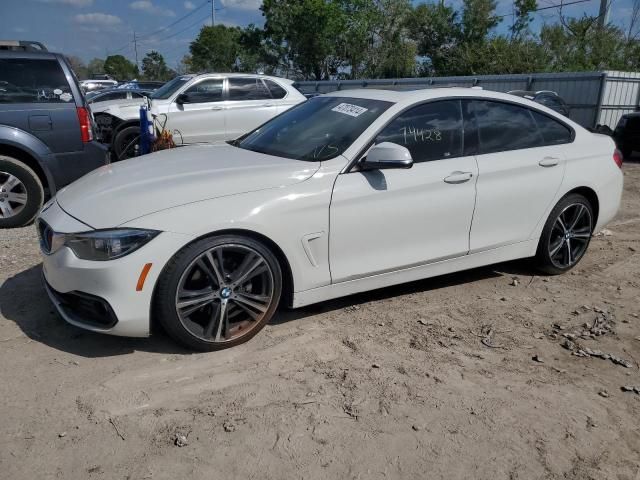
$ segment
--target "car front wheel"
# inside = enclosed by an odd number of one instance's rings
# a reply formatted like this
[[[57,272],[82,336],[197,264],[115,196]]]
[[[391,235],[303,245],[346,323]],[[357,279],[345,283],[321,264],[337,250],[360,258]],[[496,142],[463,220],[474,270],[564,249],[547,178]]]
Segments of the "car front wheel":
[[[236,235],[223,235],[198,241],[179,251],[163,270],[155,293],[154,312],[161,324],[170,336],[189,348],[202,351],[220,350],[246,342],[261,330],[268,322],[276,311],[282,291],[282,273],[277,259],[267,247],[252,238]]]
[[[593,209],[589,201],[583,196],[579,194],[570,194],[561,199],[552,211],[546,223],[541,236],[536,257],[539,268],[546,273],[559,274],[568,271],[576,265],[584,255],[590,242],[594,226],[594,220]]]

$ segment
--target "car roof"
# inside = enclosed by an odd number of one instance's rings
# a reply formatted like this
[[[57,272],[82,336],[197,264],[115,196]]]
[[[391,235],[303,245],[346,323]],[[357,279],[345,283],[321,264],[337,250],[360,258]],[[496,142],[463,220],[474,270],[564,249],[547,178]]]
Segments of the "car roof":
[[[295,81],[289,79],[261,74],[257,74],[234,72],[209,72],[207,73],[192,74],[182,75],[179,76],[183,77],[202,77],[213,76],[236,77],[242,77],[259,78],[272,80],[282,82],[289,84],[293,84]]]
[[[362,98],[387,101],[394,103],[413,103],[417,101],[448,97],[475,97],[496,99],[508,101],[529,104],[529,100],[504,93],[476,88],[452,87],[437,87],[433,88],[404,91],[398,91],[374,89],[363,89],[343,90],[331,92],[325,95],[329,96]],[[539,109],[539,104],[534,105]]]
[[[33,59],[42,59],[51,60],[58,59],[62,55],[53,52],[41,51],[24,51],[4,50],[0,50],[0,58]]]

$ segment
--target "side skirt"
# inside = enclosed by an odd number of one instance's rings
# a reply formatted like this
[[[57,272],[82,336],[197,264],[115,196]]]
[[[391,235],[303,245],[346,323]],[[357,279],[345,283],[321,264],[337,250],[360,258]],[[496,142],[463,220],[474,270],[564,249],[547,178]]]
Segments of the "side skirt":
[[[292,307],[295,308],[353,294],[432,277],[512,260],[534,256],[538,245],[538,239],[526,241],[464,256],[400,270],[342,282],[294,293]]]

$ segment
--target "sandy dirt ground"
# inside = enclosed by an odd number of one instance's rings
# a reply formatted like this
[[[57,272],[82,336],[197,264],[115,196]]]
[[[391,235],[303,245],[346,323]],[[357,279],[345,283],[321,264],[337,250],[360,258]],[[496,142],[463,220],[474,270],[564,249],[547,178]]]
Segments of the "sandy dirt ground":
[[[91,334],[65,324],[53,310],[40,283],[40,262],[34,227],[0,232],[0,476],[4,479],[359,479],[591,479],[640,480],[640,395],[620,388],[640,384],[640,162],[630,162],[624,166],[626,187],[621,211],[605,234],[594,237],[587,255],[573,273],[554,277],[539,276],[524,262],[508,263],[367,293],[277,315],[277,320],[247,344],[220,353],[190,354],[159,333],[148,339],[128,339]]]

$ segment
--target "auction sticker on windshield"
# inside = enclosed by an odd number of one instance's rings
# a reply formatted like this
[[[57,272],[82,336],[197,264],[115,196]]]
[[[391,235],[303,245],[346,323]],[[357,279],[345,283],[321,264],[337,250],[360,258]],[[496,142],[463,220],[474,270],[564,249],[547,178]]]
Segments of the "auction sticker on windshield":
[[[341,113],[355,117],[358,117],[369,109],[355,105],[346,103],[341,103],[332,109],[332,111]]]

